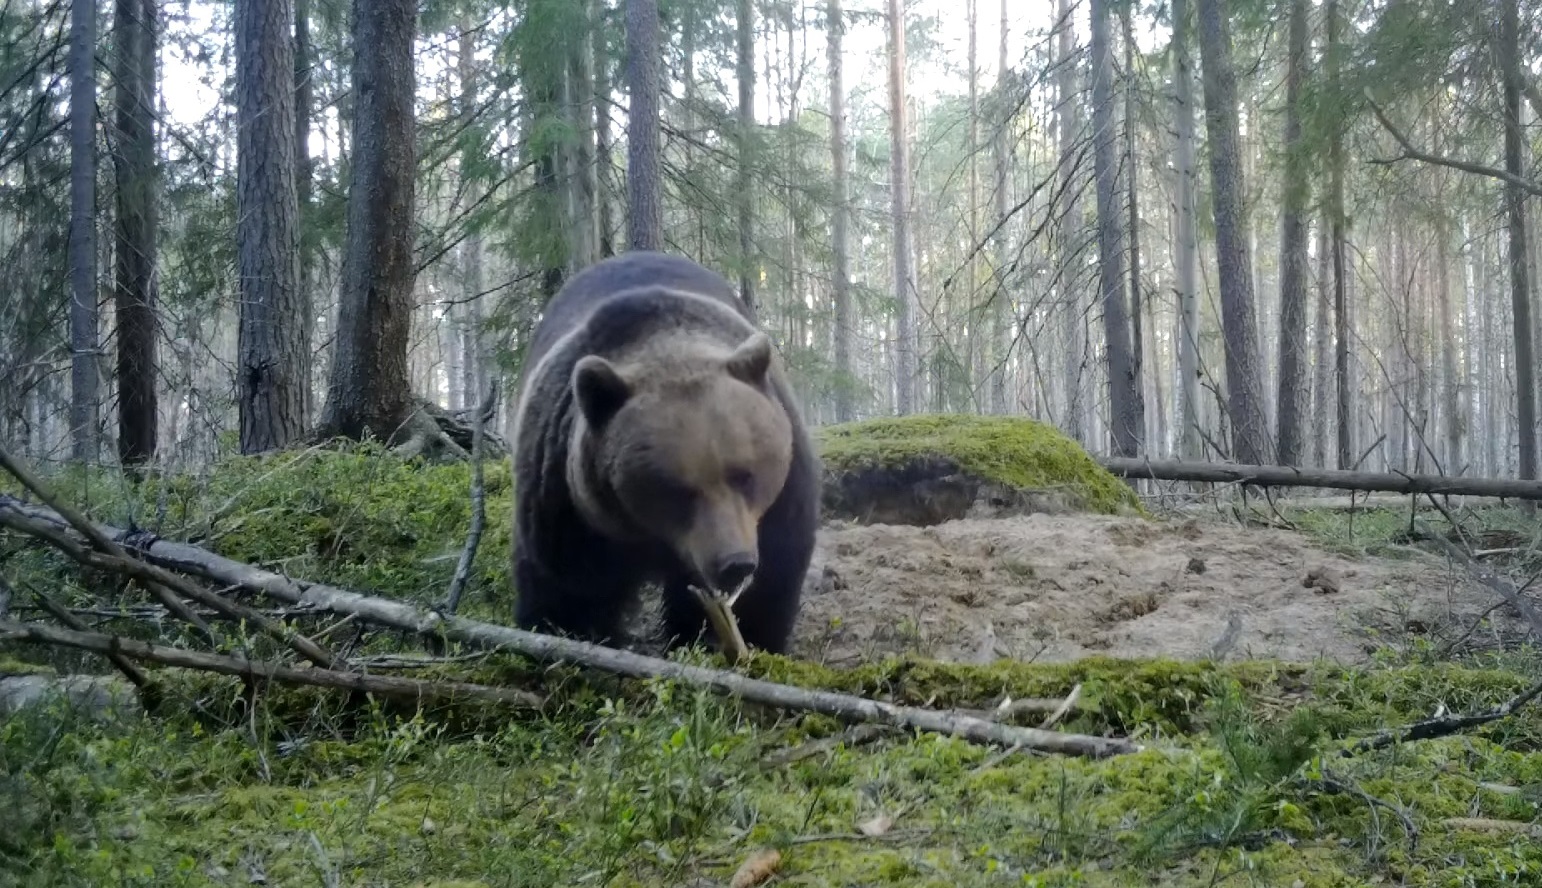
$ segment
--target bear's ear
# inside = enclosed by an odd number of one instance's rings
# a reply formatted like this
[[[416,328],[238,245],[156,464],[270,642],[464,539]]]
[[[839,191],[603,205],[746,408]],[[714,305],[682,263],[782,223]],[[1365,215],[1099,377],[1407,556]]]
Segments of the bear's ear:
[[[726,361],[727,371],[736,378],[746,383],[757,386],[763,384],[769,370],[772,358],[772,346],[769,338],[764,332],[756,332],[739,345]]]
[[[596,427],[602,426],[618,412],[631,394],[630,387],[611,363],[596,355],[586,355],[575,364],[572,377],[572,384],[579,407],[589,424]]]

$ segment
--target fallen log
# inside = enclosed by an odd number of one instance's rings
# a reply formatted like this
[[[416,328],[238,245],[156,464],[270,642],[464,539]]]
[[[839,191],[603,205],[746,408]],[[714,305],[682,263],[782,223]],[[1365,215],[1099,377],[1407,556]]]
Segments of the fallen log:
[[[255,679],[275,680],[287,683],[365,692],[389,697],[422,700],[469,699],[538,709],[545,702],[537,695],[524,690],[450,681],[422,681],[401,677],[345,672],[321,668],[298,668],[270,662],[163,646],[107,634],[59,628],[43,624],[0,620],[0,639],[83,650],[108,656],[116,656],[171,666]]]
[[[1374,472],[1168,460],[1148,460],[1137,458],[1101,457],[1096,460],[1109,472],[1122,477],[1154,480],[1242,484],[1263,487],[1303,487],[1416,494],[1449,495],[1531,500],[1542,500],[1542,480],[1526,480],[1405,474],[1398,472]]]
[[[748,677],[737,673],[681,663],[561,637],[546,635],[418,609],[409,605],[324,584],[298,580],[227,558],[192,545],[140,535],[135,538],[134,553],[160,568],[185,573],[287,603],[355,618],[363,622],[482,649],[515,652],[543,662],[568,662],[636,678],[667,678],[706,688],[720,694],[784,710],[817,712],[851,723],[876,723],[961,737],[970,741],[1097,758],[1140,751],[1142,746],[1127,740],[1007,725],[959,712],[930,710],[887,703],[835,692],[806,689]],[[51,510],[0,496],[0,512],[13,511],[37,521],[63,526],[63,520]],[[96,524],[97,531],[120,540],[126,535],[118,529]]]

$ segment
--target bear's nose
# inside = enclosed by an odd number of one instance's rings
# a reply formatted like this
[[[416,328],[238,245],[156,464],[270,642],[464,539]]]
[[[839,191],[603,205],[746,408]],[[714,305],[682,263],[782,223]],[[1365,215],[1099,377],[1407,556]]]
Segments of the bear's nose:
[[[716,567],[714,580],[718,591],[724,593],[733,593],[756,571],[757,561],[752,554],[745,552],[731,554],[721,559]]]

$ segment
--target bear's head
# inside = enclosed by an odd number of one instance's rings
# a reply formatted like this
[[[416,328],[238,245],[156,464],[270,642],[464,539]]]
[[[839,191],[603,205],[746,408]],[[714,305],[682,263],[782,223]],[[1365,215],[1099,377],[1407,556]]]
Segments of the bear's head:
[[[600,529],[616,537],[648,540],[665,545],[707,587],[730,594],[753,574],[758,564],[758,524],[779,496],[788,474],[792,454],[793,426],[771,388],[772,346],[766,334],[756,332],[731,351],[676,339],[622,361],[589,354],[576,362],[571,379],[578,414],[568,466],[569,484],[582,511]]]

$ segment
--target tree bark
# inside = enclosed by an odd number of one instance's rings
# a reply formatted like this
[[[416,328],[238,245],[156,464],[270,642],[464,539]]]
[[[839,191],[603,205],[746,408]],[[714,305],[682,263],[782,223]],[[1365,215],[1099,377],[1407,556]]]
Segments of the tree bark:
[[[995,237],[994,308],[992,313],[991,338],[992,347],[987,352],[991,366],[991,404],[993,413],[1003,415],[1009,412],[1007,385],[1010,354],[1010,323],[1015,313],[1005,277],[1009,259],[1009,243],[1005,230],[998,230]],[[995,215],[999,225],[1007,218],[1009,211],[1008,189],[1012,148],[1012,122],[1009,68],[1009,0],[1001,0],[996,98],[1000,116],[996,121],[996,136],[994,142],[995,178],[993,189]]]
[[[605,44],[607,8],[605,0],[596,0],[592,29],[590,37],[593,70],[595,153],[595,196],[598,231],[598,254],[601,259],[615,254],[615,227],[608,183],[612,169],[612,145],[610,125],[611,93],[610,63]]]
[[[659,117],[660,88],[659,65],[660,39],[658,0],[625,0],[628,71],[630,98],[628,113],[628,169],[627,174],[629,201],[628,223],[629,247],[634,250],[661,250],[663,245],[659,145],[660,122]]]
[[[1144,363],[1143,296],[1142,292],[1138,201],[1139,159],[1136,152],[1135,65],[1133,24],[1130,6],[1125,6],[1121,11],[1123,27],[1125,72],[1124,105],[1125,164],[1127,193],[1129,276],[1129,317],[1130,321],[1132,393],[1133,405],[1131,421],[1139,436],[1139,446],[1144,447],[1148,439],[1147,428]]]
[[[309,371],[309,351],[299,289],[299,239],[295,168],[293,7],[290,0],[238,0],[235,11],[236,89],[238,142],[237,219],[239,318],[240,451],[247,455],[286,447],[304,437],[307,420],[304,378]]]
[[[462,295],[460,337],[463,407],[476,407],[487,387],[487,359],[482,336],[483,238],[479,230],[470,230],[461,245],[461,289]],[[470,16],[462,14],[457,49],[457,72],[460,90],[459,97],[460,113],[463,120],[470,120],[475,111],[477,92],[474,33],[474,22]],[[468,150],[461,160],[463,170],[479,162]]]
[[[1195,138],[1191,61],[1188,44],[1190,31],[1189,0],[1172,0],[1173,31],[1172,38],[1175,92],[1176,142],[1175,159],[1178,201],[1176,274],[1179,305],[1178,351],[1180,383],[1180,454],[1186,459],[1199,459],[1203,452],[1199,406],[1199,323],[1197,281],[1198,252],[1195,219]]]
[[[384,442],[394,442],[412,411],[407,352],[415,279],[413,232],[416,163],[414,39],[417,7],[413,0],[353,0],[353,36],[354,152],[351,165],[346,242],[342,263],[336,341],[321,429],[324,436],[339,436],[359,440],[370,434]]]
[[[1332,388],[1332,370],[1331,355],[1332,337],[1331,264],[1329,256],[1329,238],[1330,220],[1324,213],[1318,220],[1317,233],[1317,255],[1318,264],[1316,284],[1317,297],[1313,344],[1314,356],[1312,401],[1313,407],[1313,466],[1328,467],[1328,443],[1332,429],[1333,404],[1330,393]]]
[[[293,0],[294,6],[295,175],[297,212],[296,222],[299,253],[299,265],[297,289],[298,321],[302,326],[306,353],[306,369],[300,376],[303,392],[304,416],[309,417],[315,414],[313,374],[310,370],[309,351],[315,323],[315,299],[312,289],[316,253],[316,239],[311,232],[310,220],[313,191],[314,163],[309,154],[309,137],[314,111],[314,80],[312,72],[312,48],[309,28],[311,0]]]
[[[116,143],[114,147],[117,197],[115,310],[117,315],[118,442],[119,461],[125,466],[136,466],[152,460],[156,452],[158,425],[156,382],[157,368],[157,289],[156,284],[158,175],[156,170],[154,119],[156,75],[156,6],[154,0],[116,0],[114,19],[115,52],[117,65],[115,93]]]
[[[1519,476],[1529,480],[1537,477],[1537,411],[1531,317],[1531,300],[1528,279],[1527,244],[1524,212],[1525,192],[1512,182],[1505,189],[1508,229],[1508,244],[1515,355]],[[1503,76],[1505,164],[1508,172],[1519,178],[1524,172],[1523,135],[1520,124],[1520,105],[1522,78],[1519,50],[1519,17],[1517,0],[1502,0],[1498,54]]]
[[[1136,409],[1134,365],[1129,312],[1125,294],[1124,240],[1118,194],[1115,149],[1113,66],[1109,12],[1105,0],[1091,0],[1092,106],[1099,251],[1099,282],[1103,311],[1113,453],[1122,456],[1135,456],[1143,435]]]
[[[81,462],[95,462],[100,456],[100,422],[99,319],[97,286],[95,110],[96,100],[95,46],[96,38],[96,0],[72,0],[69,63],[70,95],[70,215],[67,250],[70,273],[71,425],[72,459]]]
[[[913,413],[915,406],[915,386],[917,374],[916,342],[911,301],[911,267],[909,201],[909,147],[907,126],[905,77],[906,69],[904,3],[900,0],[889,0],[889,45],[888,49],[891,138],[891,174],[893,237],[892,258],[896,305],[896,410],[901,416]]]
[[[1082,99],[1079,92],[1075,54],[1076,50],[1071,0],[1058,0],[1056,24],[1058,30],[1057,87],[1061,202],[1058,244],[1059,287],[1064,357],[1062,382],[1065,390],[1064,413],[1060,424],[1068,436],[1084,444],[1088,441],[1087,417],[1088,385],[1087,358],[1089,347],[1080,282],[1076,280],[1075,258],[1079,251],[1077,243],[1083,223],[1076,158]]]
[[[1283,465],[1299,465],[1302,460],[1303,426],[1302,409],[1306,369],[1307,299],[1307,212],[1310,190],[1302,129],[1302,80],[1308,52],[1307,0],[1291,0],[1286,81],[1286,114],[1284,132],[1283,210],[1281,220],[1280,263],[1280,316],[1277,415],[1277,458]]]
[[[1355,462],[1349,359],[1350,327],[1348,309],[1345,254],[1346,240],[1346,222],[1344,214],[1344,190],[1343,121],[1334,120],[1329,138],[1329,211],[1331,222],[1331,243],[1334,287],[1335,359],[1335,374],[1337,395],[1336,428],[1336,450],[1337,464],[1340,469],[1349,469]],[[1325,51],[1330,93],[1336,94],[1341,90],[1338,35],[1339,29],[1338,0],[1325,0],[1325,11],[1327,37]]]
[[[754,130],[754,85],[755,81],[754,48],[754,5],[752,0],[738,0],[736,8],[736,40],[738,101],[736,131],[737,164],[735,180],[741,297],[753,316],[758,315],[754,270],[758,264],[755,260],[753,237],[754,215],[754,197],[751,174],[752,134]]]
[[[1261,368],[1257,338],[1241,162],[1235,72],[1232,64],[1229,24],[1222,0],[1198,0],[1198,13],[1212,185],[1227,378],[1227,403],[1232,425],[1232,457],[1243,463],[1262,463],[1268,451],[1268,435],[1261,402]]]
[[[850,206],[847,165],[846,108],[843,75],[842,42],[844,27],[839,0],[827,0],[827,26],[833,189],[832,227],[834,327],[834,348],[837,377],[835,397],[837,422],[849,422],[855,419],[851,348],[852,326],[849,246]]]

